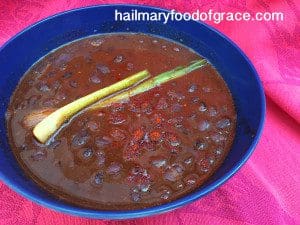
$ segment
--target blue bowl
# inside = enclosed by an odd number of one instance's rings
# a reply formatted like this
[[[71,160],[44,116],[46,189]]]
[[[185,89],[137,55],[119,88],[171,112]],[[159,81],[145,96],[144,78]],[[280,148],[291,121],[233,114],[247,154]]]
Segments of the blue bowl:
[[[26,29],[7,42],[0,50],[0,121],[0,177],[9,187],[29,199],[41,205],[61,212],[84,217],[110,219],[123,219],[143,217],[166,212],[192,202],[209,193],[221,185],[237,172],[250,156],[258,141],[262,131],[265,115],[265,99],[263,89],[257,73],[249,60],[245,55],[235,44],[222,34],[204,24],[192,21],[188,22],[169,21],[165,26],[162,22],[141,21],[137,22],[114,22],[114,14],[115,8],[122,13],[134,9],[145,12],[168,12],[165,10],[151,7],[132,5],[102,5],[68,11],[48,18]],[[140,210],[118,211],[106,211],[86,209],[60,201],[41,189],[24,175],[13,155],[8,142],[5,123],[5,114],[10,97],[23,74],[35,62],[50,51],[70,41],[91,35],[112,32],[141,32],[156,35],[179,42],[193,49],[206,58],[215,66],[229,86],[234,99],[237,111],[237,130],[235,139],[231,150],[223,164],[211,178],[202,186],[193,192],[181,198],[166,204]]]

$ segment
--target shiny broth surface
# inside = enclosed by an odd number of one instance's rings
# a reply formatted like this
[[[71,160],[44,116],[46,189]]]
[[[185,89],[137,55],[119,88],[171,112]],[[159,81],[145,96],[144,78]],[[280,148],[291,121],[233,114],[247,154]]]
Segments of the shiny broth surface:
[[[78,98],[114,83],[147,68],[153,76],[179,66],[184,66],[201,57],[191,50],[179,44],[155,37],[142,34],[133,34],[127,33],[95,36],[76,41],[62,47],[47,55],[30,68],[18,85],[12,97],[7,113],[7,121],[8,135],[13,153],[26,174],[45,190],[57,197],[73,204],[96,209],[115,210],[143,208],[160,204],[176,199],[198,188],[210,177],[223,162],[231,146],[235,134],[236,116],[233,99],[223,79],[212,66],[208,65],[189,74],[131,98],[127,102],[117,103],[105,108],[85,111],[70,120],[48,145],[41,144],[33,137],[32,128],[24,124],[24,118],[34,111],[60,108]]]

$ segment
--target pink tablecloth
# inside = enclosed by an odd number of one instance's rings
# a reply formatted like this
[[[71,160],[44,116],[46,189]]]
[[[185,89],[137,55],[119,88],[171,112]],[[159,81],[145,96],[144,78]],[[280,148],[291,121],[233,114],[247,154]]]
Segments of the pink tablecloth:
[[[267,116],[265,128],[261,139],[255,152],[246,164],[233,178],[220,188],[202,199],[192,204],[175,211],[165,214],[148,218],[126,221],[112,222],[84,219],[61,214],[42,207],[25,199],[12,191],[0,182],[0,224],[54,224],[137,224],[157,225],[166,224],[174,225],[193,224],[292,224],[300,224],[300,81],[300,0],[235,0],[231,1],[227,0],[169,0],[165,1],[153,0],[144,0],[143,4],[159,6],[180,11],[194,11],[198,9],[206,12],[210,9],[235,12],[240,11],[281,11],[285,13],[285,22],[223,22],[219,25],[211,24],[234,40],[248,55],[257,69],[263,82],[267,98]],[[0,2],[0,46],[17,32],[36,21],[58,12],[78,7],[100,3],[109,3],[108,1],[81,1],[47,1],[33,0],[29,1],[4,0]],[[110,3],[121,2],[139,3],[139,1],[130,0],[126,1],[110,1]]]

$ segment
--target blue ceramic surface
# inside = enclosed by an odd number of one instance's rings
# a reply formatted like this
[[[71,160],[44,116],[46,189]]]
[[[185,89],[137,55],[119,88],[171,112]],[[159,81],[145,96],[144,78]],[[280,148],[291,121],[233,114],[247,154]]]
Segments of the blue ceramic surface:
[[[166,212],[196,200],[217,188],[230,178],[246,161],[253,151],[260,137],[265,117],[265,99],[261,83],[255,70],[251,63],[241,50],[225,36],[208,26],[198,22],[170,22],[165,25],[161,22],[114,22],[114,9],[123,12],[135,9],[146,12],[157,12],[166,10],[156,8],[132,5],[105,5],[78,9],[62,13],[46,19],[32,26],[18,34],[6,43],[0,50],[0,178],[11,188],[27,198],[44,206],[61,212],[84,217],[112,219],[122,219],[142,217]],[[209,60],[217,69],[227,83],[233,95],[237,111],[237,131],[233,146],[223,165],[219,169],[204,185],[193,192],[181,198],[166,204],[141,210],[125,211],[103,211],[86,209],[68,204],[58,200],[43,191],[23,174],[13,155],[8,143],[5,124],[5,113],[8,105],[9,99],[19,80],[27,69],[35,62],[50,51],[70,41],[90,35],[101,33],[110,33],[112,32],[139,32],[153,34],[179,42],[191,48]]]

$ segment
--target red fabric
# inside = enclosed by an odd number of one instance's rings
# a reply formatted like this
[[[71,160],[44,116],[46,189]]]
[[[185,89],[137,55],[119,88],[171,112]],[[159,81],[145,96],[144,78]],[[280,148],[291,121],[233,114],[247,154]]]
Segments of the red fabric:
[[[263,82],[267,97],[267,117],[264,132],[256,150],[248,162],[233,178],[220,188],[202,199],[194,203],[172,212],[153,217],[127,221],[113,221],[91,220],[64,215],[42,207],[25,199],[12,191],[5,185],[0,183],[0,224],[93,224],[140,224],[155,225],[170,224],[174,225],[195,224],[300,224],[300,82],[300,0],[232,0],[217,0],[213,1],[205,0],[169,0],[165,1],[153,0],[146,0],[142,3],[182,11],[193,11],[197,10],[208,11],[209,9],[227,11],[247,11],[251,12],[264,11],[281,11],[285,13],[285,22],[223,22],[219,25],[211,24],[234,40],[248,55],[257,69]],[[130,0],[120,1],[84,1],[80,0],[74,1],[45,1],[35,0],[27,1],[0,1],[0,46],[17,32],[36,21],[58,12],[82,6],[106,3],[139,3],[139,1]]]

